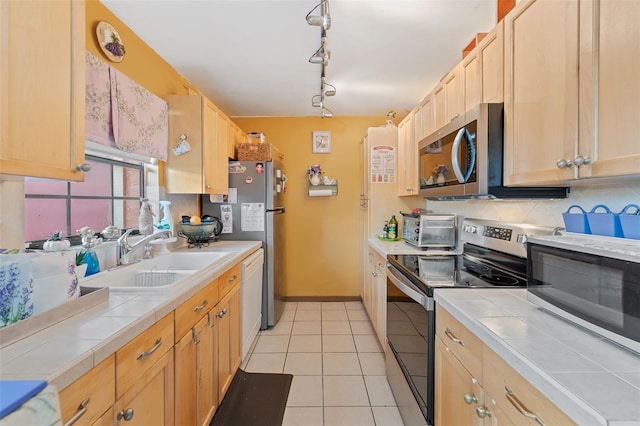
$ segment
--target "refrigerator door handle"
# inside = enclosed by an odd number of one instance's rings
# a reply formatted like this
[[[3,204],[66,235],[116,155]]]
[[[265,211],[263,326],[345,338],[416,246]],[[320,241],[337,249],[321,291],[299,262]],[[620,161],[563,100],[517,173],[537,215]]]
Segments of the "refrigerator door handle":
[[[266,209],[266,212],[275,212],[279,214],[284,214],[285,212],[285,208],[283,207],[279,208],[273,209]]]

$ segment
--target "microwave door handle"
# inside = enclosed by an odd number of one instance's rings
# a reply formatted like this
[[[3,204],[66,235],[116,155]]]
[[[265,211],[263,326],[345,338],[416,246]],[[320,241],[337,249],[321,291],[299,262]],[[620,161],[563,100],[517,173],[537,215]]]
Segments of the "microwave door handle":
[[[470,134],[467,129],[463,127],[458,132],[454,140],[451,153],[451,159],[453,170],[458,182],[462,183],[466,183],[470,176],[475,165],[475,156],[476,158],[475,147]],[[467,144],[469,154],[469,165],[464,175],[463,174],[460,165],[459,152],[459,148],[463,138]]]
[[[462,141],[466,128],[461,128],[458,132],[454,140],[451,153],[451,160],[453,171],[459,183],[465,183],[464,177],[461,170],[460,166],[459,155],[459,147]]]

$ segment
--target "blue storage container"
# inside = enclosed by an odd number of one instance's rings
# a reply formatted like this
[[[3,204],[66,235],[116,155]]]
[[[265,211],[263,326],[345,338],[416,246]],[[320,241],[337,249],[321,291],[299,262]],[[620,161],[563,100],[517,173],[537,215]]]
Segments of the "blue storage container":
[[[640,206],[633,204],[629,204],[621,210],[619,214],[619,218],[622,230],[623,237],[631,239],[640,239]],[[634,208],[635,208],[635,213],[629,213],[628,210]]]
[[[597,205],[587,214],[588,222],[592,234],[613,237],[622,237],[623,235],[620,223],[619,215],[614,213],[605,205]],[[601,213],[595,211],[599,209],[605,210]]]
[[[570,232],[586,234],[591,234],[591,232],[587,218],[586,211],[577,205],[571,205],[566,212],[562,214],[566,230]],[[571,210],[575,208],[579,210],[579,213],[571,213]]]

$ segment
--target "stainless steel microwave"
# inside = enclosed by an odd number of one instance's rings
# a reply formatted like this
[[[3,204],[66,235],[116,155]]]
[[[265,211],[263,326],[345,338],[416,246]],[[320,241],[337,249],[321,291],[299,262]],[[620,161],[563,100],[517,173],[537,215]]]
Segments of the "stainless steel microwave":
[[[432,199],[480,198],[518,198],[522,199],[543,198],[566,198],[568,191],[567,187],[506,187],[503,183],[503,136],[504,116],[502,103],[479,104],[455,119],[439,130],[418,142],[419,180],[420,196]]]
[[[575,235],[530,237],[527,246],[527,299],[554,313],[618,343],[640,354],[640,241],[593,236]]]

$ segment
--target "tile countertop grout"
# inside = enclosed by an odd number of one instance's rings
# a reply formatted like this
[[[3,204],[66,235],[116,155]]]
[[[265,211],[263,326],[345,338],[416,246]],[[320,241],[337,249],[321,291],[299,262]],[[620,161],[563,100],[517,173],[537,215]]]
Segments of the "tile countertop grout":
[[[552,341],[560,354],[564,348],[563,337],[550,334],[544,335],[544,331],[527,322],[535,322],[536,319],[553,323],[559,321],[565,322],[567,327],[575,327],[575,339],[583,339],[587,345],[594,345],[599,341],[607,340],[586,331],[579,326],[559,318],[526,300],[526,289],[435,289],[435,301],[450,313],[535,387],[574,420],[579,425],[589,425],[640,424],[640,366],[640,356],[610,343],[602,357],[624,360],[636,357],[638,368],[629,374],[638,373],[637,382],[635,386],[627,382],[626,387],[632,390],[628,396],[628,404],[619,406],[614,406],[618,401],[604,401],[586,393],[595,391],[591,388],[582,390],[570,389],[570,374],[578,374],[585,377],[599,375],[600,380],[606,375],[624,385],[624,380],[618,375],[599,365],[600,370],[585,371],[576,366],[574,370],[554,373],[540,363],[550,359],[540,359],[549,353],[538,355],[538,364],[532,355],[522,354],[514,345],[520,341],[529,340],[538,347],[542,341]],[[497,328],[504,327],[503,333],[508,332],[508,327],[512,326],[525,327],[519,329],[520,337],[501,337],[486,324],[498,319]],[[623,408],[631,411],[626,414],[619,413]],[[539,337],[528,337],[531,331]],[[582,360],[581,354],[575,354],[577,359]],[[503,306],[506,301],[510,302],[510,307]],[[590,361],[586,355],[584,361]],[[612,392],[611,388],[603,391]]]
[[[209,252],[230,251],[233,255],[205,273],[197,273],[193,278],[195,282],[187,284],[175,291],[159,292],[110,292],[109,300],[5,347],[0,350],[0,380],[44,379],[62,390],[127,343],[133,338],[165,316],[208,284],[205,276],[214,279],[257,249],[261,247],[261,241],[219,241],[206,248],[200,248],[198,252]],[[70,341],[79,346],[75,352],[72,347],[57,362],[47,354],[37,353],[46,345]],[[77,337],[90,321],[99,322],[103,319],[113,327],[104,332],[104,337]],[[137,314],[108,314],[128,302],[155,305]],[[30,360],[40,366],[39,370],[26,365],[20,365],[20,369],[12,371],[13,365],[20,364],[21,359]],[[187,252],[195,249],[178,248],[173,252]]]

